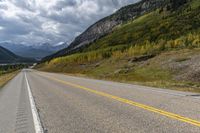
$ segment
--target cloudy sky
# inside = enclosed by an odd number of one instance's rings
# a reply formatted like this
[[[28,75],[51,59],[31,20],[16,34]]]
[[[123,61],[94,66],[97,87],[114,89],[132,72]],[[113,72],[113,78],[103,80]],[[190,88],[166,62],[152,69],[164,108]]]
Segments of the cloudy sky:
[[[0,42],[9,41],[17,43],[22,43],[31,45],[32,44],[37,44],[45,42],[50,42],[48,43],[55,44],[61,42],[70,42],[79,34],[85,30],[85,29],[96,21],[112,13],[121,7],[128,4],[133,3],[139,0],[0,0]]]

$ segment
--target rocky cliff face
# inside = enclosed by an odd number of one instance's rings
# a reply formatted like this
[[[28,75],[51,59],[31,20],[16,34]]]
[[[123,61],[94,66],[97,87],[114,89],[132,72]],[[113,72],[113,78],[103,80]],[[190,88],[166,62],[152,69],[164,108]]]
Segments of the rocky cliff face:
[[[122,8],[112,15],[102,19],[88,28],[87,30],[77,37],[75,39],[70,45],[68,48],[64,49],[53,55],[53,57],[63,56],[67,54],[72,51],[76,51],[76,50],[89,44],[105,35],[110,33],[115,27],[130,20],[133,20],[138,17],[145,14],[146,13],[150,12],[159,8],[166,7],[173,9],[173,8],[177,8],[186,2],[188,0],[143,0],[137,3]],[[46,60],[53,58],[50,56],[45,59]]]

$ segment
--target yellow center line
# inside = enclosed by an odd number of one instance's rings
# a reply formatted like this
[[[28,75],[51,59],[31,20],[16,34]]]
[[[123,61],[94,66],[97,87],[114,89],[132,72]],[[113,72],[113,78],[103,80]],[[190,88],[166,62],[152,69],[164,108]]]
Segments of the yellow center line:
[[[165,111],[164,110],[158,109],[154,107],[146,105],[136,102],[126,99],[116,96],[99,91],[95,90],[79,85],[72,83],[66,81],[60,80],[56,78],[44,75],[41,74],[41,73],[37,73],[40,75],[47,78],[64,84],[70,86],[84,90],[101,96],[116,100],[117,101],[131,105],[137,107],[141,108],[145,110],[159,114],[173,119],[177,120],[194,125],[200,127],[200,121],[194,120],[190,118],[185,117],[177,114]]]

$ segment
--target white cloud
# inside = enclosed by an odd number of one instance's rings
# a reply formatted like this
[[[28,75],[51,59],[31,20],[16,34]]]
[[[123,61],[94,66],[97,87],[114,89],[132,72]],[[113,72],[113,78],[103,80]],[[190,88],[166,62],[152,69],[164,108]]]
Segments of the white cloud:
[[[66,41],[70,42],[78,35],[82,32],[89,26],[96,21],[112,13],[121,7],[130,3],[133,3],[139,0],[0,0],[0,41],[9,40],[13,42],[19,43],[24,42],[22,43],[35,44],[47,41],[53,44],[61,42]]]
[[[0,26],[0,30],[3,30],[4,28]]]

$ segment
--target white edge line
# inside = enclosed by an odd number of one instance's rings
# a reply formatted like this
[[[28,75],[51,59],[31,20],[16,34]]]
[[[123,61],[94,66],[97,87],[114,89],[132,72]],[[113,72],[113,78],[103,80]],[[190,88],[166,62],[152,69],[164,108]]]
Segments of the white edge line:
[[[44,133],[41,123],[38,112],[37,111],[35,103],[32,95],[29,83],[25,72],[25,78],[27,85],[27,86],[29,97],[31,108],[33,119],[35,129],[35,133]]]

